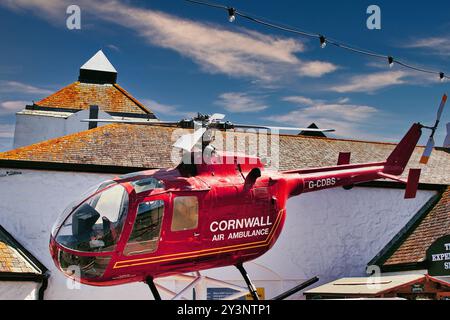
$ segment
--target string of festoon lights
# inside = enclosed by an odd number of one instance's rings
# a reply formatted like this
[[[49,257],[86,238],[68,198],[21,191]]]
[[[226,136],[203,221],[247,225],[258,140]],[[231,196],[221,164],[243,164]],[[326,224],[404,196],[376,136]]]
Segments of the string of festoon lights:
[[[369,50],[357,48],[331,38],[319,33],[313,33],[300,30],[296,28],[289,27],[269,22],[268,19],[258,18],[237,10],[236,8],[210,2],[195,0],[184,0],[188,2],[206,6],[225,10],[228,14],[228,19],[231,23],[235,21],[237,16],[241,17],[261,25],[299,35],[305,37],[318,39],[321,47],[321,48],[325,48],[328,44],[351,52],[363,55],[386,60],[388,64],[391,68],[396,64],[408,69],[415,70],[415,71],[430,74],[435,74],[442,82],[446,79],[450,79],[444,72],[423,68],[406,63],[401,60],[390,55],[380,54]]]

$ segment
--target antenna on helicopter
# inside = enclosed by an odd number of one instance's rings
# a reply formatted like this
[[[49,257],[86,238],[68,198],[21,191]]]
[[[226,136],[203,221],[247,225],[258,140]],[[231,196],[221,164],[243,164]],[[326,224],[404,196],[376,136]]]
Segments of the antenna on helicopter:
[[[177,122],[141,120],[126,120],[104,119],[84,119],[80,121],[84,122],[117,123],[143,125],[177,127],[194,129],[193,133],[183,135],[172,145],[175,147],[191,153],[198,142],[202,141],[202,151],[214,140],[213,130],[244,129],[263,129],[271,131],[297,131],[321,133],[326,132],[334,132],[334,129],[320,129],[310,128],[288,127],[269,126],[263,125],[241,124],[236,124],[229,121],[223,121],[225,114],[215,113],[211,115],[198,113],[197,116],[190,119],[184,119]]]
[[[443,147],[446,148],[450,148],[450,121],[449,124],[448,122],[446,126],[447,128],[447,134],[445,140],[444,138],[444,142]]]

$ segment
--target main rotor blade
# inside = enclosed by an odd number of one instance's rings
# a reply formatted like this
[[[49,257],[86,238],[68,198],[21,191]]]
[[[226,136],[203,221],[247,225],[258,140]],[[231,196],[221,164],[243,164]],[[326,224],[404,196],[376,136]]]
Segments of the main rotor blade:
[[[440,121],[443,111],[445,105],[447,100],[447,96],[445,93],[442,98],[441,103],[438,110],[437,115],[437,120]]]
[[[446,148],[450,148],[450,121],[449,124],[448,122],[446,126],[447,128],[447,133],[446,137],[444,141],[443,147]]]
[[[198,128],[194,133],[181,136],[173,145],[173,147],[179,148],[188,152],[191,152],[193,148],[198,142],[198,141],[202,139],[203,135],[206,131],[208,129],[204,128]]]
[[[423,164],[427,164],[431,155],[432,152],[435,145],[435,142],[433,137],[430,137],[427,144],[423,154],[420,160],[420,163]]]
[[[214,113],[214,114],[210,116],[210,119],[211,121],[216,120],[221,120],[225,118],[225,115],[223,114],[218,113]]]
[[[336,130],[334,129],[318,129],[308,128],[288,127],[269,126],[259,125],[249,125],[237,124],[233,124],[234,129],[235,128],[252,128],[259,129],[278,130],[295,131],[316,132],[333,132]]]
[[[156,121],[144,120],[140,120],[110,119],[82,119],[81,122],[88,122],[109,123],[113,123],[134,124],[141,125],[160,126],[178,126],[179,122],[167,121]]]

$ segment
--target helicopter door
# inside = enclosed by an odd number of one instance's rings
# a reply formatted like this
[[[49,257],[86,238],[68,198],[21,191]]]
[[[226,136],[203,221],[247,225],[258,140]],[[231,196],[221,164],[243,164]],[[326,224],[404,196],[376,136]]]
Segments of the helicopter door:
[[[197,249],[200,243],[200,220],[199,218],[201,199],[200,195],[194,195],[190,194],[173,194],[172,203],[172,215],[170,225],[170,237],[175,245],[183,251],[193,251]]]

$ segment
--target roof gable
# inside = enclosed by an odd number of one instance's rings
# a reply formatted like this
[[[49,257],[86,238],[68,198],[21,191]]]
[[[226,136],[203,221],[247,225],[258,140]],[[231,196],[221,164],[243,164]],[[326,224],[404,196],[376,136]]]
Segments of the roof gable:
[[[51,95],[35,103],[32,108],[36,110],[66,110],[74,112],[88,108],[92,105],[98,105],[104,111],[110,113],[139,114],[142,115],[148,115],[149,118],[156,118],[153,113],[118,84],[94,84],[90,83],[74,82]]]
[[[2,227],[0,225],[0,273],[24,273],[43,274],[47,269],[19,243]]]

